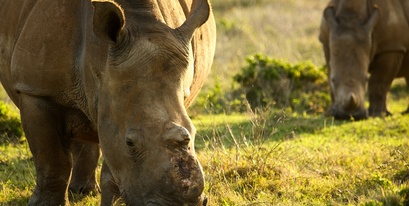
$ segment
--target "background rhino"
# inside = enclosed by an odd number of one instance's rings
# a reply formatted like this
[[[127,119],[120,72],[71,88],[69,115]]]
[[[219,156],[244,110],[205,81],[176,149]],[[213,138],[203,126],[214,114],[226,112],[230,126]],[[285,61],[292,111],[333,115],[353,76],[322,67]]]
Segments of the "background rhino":
[[[369,100],[369,115],[374,116],[389,114],[386,105],[386,96],[394,77],[405,77],[409,83],[409,59],[407,51],[409,47],[409,28],[408,24],[409,2],[405,0],[331,0],[325,10],[321,25],[319,38],[322,43],[328,67],[328,73],[330,84],[332,103],[330,111],[335,118],[343,119],[353,117],[357,119],[366,118],[368,114],[364,106],[366,89],[368,86]]]
[[[0,79],[5,89],[15,104],[19,107],[24,128],[34,159],[38,182],[28,205],[68,205],[67,190],[73,164],[71,154],[74,153],[73,188],[95,188],[94,171],[99,154],[97,145],[86,145],[76,141],[92,141],[100,143],[104,160],[101,183],[103,205],[110,205],[120,195],[125,203],[132,205],[193,205],[202,204],[204,183],[201,167],[195,156],[194,145],[195,129],[186,111],[202,86],[212,64],[215,46],[215,23],[207,0],[158,1],[154,0],[117,0],[118,4],[111,1],[66,0],[0,0]]]

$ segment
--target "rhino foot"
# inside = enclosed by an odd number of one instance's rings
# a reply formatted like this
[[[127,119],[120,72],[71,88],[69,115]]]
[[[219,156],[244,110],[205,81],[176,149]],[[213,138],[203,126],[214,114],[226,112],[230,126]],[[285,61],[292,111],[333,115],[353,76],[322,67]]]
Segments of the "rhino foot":
[[[54,194],[50,192],[45,192],[39,193],[38,191],[34,191],[34,192],[29,201],[28,206],[42,206],[55,205],[68,206],[69,204],[67,195]]]
[[[99,185],[96,183],[86,183],[85,185],[81,184],[70,184],[69,189],[69,191],[73,192],[73,193],[89,195],[87,194],[96,194],[101,192]]]

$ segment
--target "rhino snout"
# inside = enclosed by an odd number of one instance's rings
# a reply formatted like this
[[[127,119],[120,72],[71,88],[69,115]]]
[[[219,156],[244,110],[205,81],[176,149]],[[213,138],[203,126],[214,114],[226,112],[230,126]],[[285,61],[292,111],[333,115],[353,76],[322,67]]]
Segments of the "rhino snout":
[[[344,120],[348,120],[352,118],[356,119],[354,120],[366,119],[368,115],[364,105],[363,102],[362,97],[353,92],[350,92],[343,95],[338,96],[338,98],[335,102],[331,107],[330,111],[332,116],[336,119]]]

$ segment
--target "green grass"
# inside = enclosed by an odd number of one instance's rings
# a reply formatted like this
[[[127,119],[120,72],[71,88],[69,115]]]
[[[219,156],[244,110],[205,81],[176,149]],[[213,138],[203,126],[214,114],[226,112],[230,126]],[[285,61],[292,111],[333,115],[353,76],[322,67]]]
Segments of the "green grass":
[[[221,124],[212,130],[224,131],[212,137],[204,149],[199,150],[199,158],[202,163],[207,174],[207,193],[210,197],[211,205],[404,205],[408,203],[409,175],[408,161],[409,149],[408,129],[409,117],[400,115],[384,118],[372,118],[364,121],[352,122],[333,122],[331,118],[305,115],[292,115],[277,125],[275,119],[261,119],[262,124],[255,124],[255,117],[249,117],[248,121],[243,121],[241,125],[251,124],[250,130],[240,130],[242,135],[237,136],[228,131],[232,128],[229,121],[222,117]],[[276,125],[277,132],[266,126],[271,123]],[[395,109],[401,111],[402,105],[391,105]],[[265,132],[253,132],[257,130]],[[206,128],[204,133],[209,132]],[[199,123],[199,132],[201,127]]]
[[[231,115],[200,115],[193,118],[198,131],[196,138],[197,153],[206,175],[206,185],[205,192],[209,198],[210,205],[363,205],[406,205],[409,201],[409,141],[408,134],[409,116],[397,114],[406,109],[407,95],[397,84],[394,95],[390,94],[389,107],[395,115],[384,118],[372,118],[362,121],[335,121],[330,117],[314,115],[279,112],[272,108]],[[0,205],[26,205],[35,184],[35,174],[31,157],[26,141],[3,142],[0,146]],[[70,194],[71,205],[99,205],[100,195],[83,196]]]
[[[409,205],[409,141],[408,134],[409,117],[398,114],[408,106],[407,92],[402,89],[402,81],[398,81],[388,99],[389,109],[395,116],[383,118],[372,118],[362,121],[335,121],[330,117],[291,112],[274,107],[245,113],[224,115],[197,114],[192,118],[197,129],[196,144],[197,153],[206,175],[206,184],[205,193],[209,197],[210,205],[240,206],[247,205],[360,205],[368,206],[383,205]],[[322,11],[328,0],[307,1],[287,0],[212,0],[217,20],[218,35],[216,55],[212,74],[204,89],[213,87],[216,81],[222,82],[222,90],[230,89],[232,82],[231,77],[238,72],[243,65],[246,56],[257,53],[294,62],[309,60],[318,65],[324,64],[321,47],[318,41],[318,27]],[[0,205],[26,205],[35,185],[35,171],[27,143],[23,138],[16,141],[0,140]],[[71,205],[99,205],[100,194],[85,196],[70,194]],[[0,99],[8,101],[4,96],[0,89]]]

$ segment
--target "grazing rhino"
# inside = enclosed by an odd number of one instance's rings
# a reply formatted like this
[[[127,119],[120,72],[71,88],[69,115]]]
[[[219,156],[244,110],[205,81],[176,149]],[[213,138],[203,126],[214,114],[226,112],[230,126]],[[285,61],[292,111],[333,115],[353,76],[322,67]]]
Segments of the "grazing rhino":
[[[24,129],[34,160],[37,176],[35,189],[28,205],[68,205],[67,191],[72,169],[72,188],[90,187],[95,188],[95,182],[86,182],[93,174],[99,154],[97,145],[86,145],[79,141],[99,142],[104,160],[101,177],[101,205],[111,205],[119,196],[127,205],[201,205],[206,203],[203,193],[204,183],[202,168],[195,156],[194,145],[195,129],[185,110],[195,98],[210,70],[215,50],[215,23],[208,0],[188,0],[170,1],[148,0],[97,0],[0,0],[0,79],[9,96],[19,108]]]
[[[336,119],[347,119],[352,117],[356,119],[362,119],[368,116],[378,116],[389,115],[386,104],[387,93],[394,78],[404,76],[409,84],[409,58],[408,54],[409,44],[409,1],[405,0],[332,0],[324,11],[320,29],[320,34],[319,38],[322,43],[326,61],[329,68],[328,72],[332,102],[330,112]],[[367,87],[369,96],[369,110],[365,110],[365,95]]]

